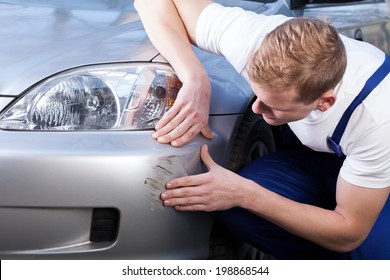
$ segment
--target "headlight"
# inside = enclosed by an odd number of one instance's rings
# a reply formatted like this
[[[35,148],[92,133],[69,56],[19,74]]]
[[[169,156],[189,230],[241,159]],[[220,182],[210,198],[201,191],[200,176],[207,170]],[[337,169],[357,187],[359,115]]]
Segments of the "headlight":
[[[106,65],[85,67],[63,73],[46,80],[27,92],[14,104],[0,116],[0,128],[16,130],[92,130],[97,129],[120,130],[151,129],[156,123],[173,104],[182,84],[175,75],[172,68],[164,65],[148,64],[126,64],[118,66],[119,65]]]

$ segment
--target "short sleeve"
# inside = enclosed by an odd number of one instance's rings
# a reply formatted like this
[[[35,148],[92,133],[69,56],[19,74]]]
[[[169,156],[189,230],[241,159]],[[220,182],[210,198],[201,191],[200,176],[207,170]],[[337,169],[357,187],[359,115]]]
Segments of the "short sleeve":
[[[360,138],[355,138],[355,143],[351,144],[354,148],[348,152],[345,160],[340,172],[341,177],[348,182],[359,186],[373,188],[384,188],[390,186],[390,142],[387,138],[390,134],[390,122],[388,122],[374,129],[369,129],[365,135],[361,135]]]
[[[197,23],[196,32],[196,43],[198,47],[209,52],[224,56],[233,66],[241,74],[251,56],[260,45],[265,35],[290,18],[281,15],[267,16],[244,10],[238,7],[225,7],[217,3],[213,3],[205,8],[200,15]]]

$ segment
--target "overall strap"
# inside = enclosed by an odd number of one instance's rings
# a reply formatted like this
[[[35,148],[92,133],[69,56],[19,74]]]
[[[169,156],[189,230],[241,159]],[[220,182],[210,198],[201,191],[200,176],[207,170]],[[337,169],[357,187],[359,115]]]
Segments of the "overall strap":
[[[386,54],[385,56],[385,60],[383,63],[376,71],[366,82],[363,88],[359,94],[353,101],[343,114],[331,137],[328,136],[327,139],[328,146],[340,157],[344,155],[339,144],[346,127],[351,116],[353,112],[356,108],[370,93],[387,75],[390,71],[390,56]]]

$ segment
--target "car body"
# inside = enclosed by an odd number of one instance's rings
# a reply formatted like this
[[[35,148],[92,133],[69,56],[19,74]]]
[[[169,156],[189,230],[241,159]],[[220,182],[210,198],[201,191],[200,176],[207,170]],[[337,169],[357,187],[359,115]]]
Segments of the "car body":
[[[209,244],[213,223],[213,213],[183,213],[162,206],[159,196],[167,181],[176,177],[204,172],[199,156],[200,146],[206,142],[214,159],[223,166],[236,170],[244,163],[273,149],[272,132],[260,117],[247,112],[254,97],[250,87],[233,69],[224,58],[193,48],[209,74],[212,84],[212,93],[209,124],[216,136],[211,142],[200,135],[181,148],[160,144],[151,138],[153,125],[171,105],[180,86],[174,72],[149,41],[131,0],[80,0],[76,1],[46,0],[0,0],[0,241],[0,259],[202,259],[210,257]],[[302,1],[265,1],[219,0],[224,5],[241,7],[265,14],[285,14],[289,16],[326,17],[345,35],[368,41],[389,52],[390,48],[389,7],[384,1],[342,2],[338,4],[318,3],[306,4]],[[259,136],[252,142],[247,135],[254,132]]]

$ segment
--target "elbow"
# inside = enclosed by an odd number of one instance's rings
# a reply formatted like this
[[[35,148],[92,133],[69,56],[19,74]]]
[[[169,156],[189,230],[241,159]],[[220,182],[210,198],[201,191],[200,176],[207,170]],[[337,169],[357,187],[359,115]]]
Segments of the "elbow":
[[[329,249],[342,253],[347,253],[352,251],[356,249],[363,243],[367,236],[353,235],[355,236],[350,236],[347,238],[342,239]]]
[[[362,242],[347,242],[342,244],[341,244],[335,248],[335,251],[342,253],[348,253],[354,250],[359,247]]]
[[[134,0],[134,1],[133,5],[136,10],[138,11],[138,8],[139,2],[142,2],[138,0]]]
[[[159,10],[164,11],[167,5],[166,6],[166,1],[146,0],[134,0],[133,5],[135,9],[142,18],[143,15],[152,14]]]
[[[148,4],[146,3],[149,1],[145,0],[134,0],[134,1],[133,5],[137,12],[138,11],[141,9],[142,9],[143,5],[142,7],[143,4],[144,6]]]

